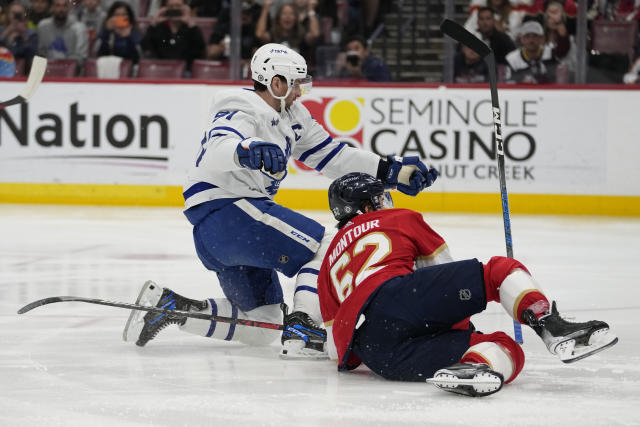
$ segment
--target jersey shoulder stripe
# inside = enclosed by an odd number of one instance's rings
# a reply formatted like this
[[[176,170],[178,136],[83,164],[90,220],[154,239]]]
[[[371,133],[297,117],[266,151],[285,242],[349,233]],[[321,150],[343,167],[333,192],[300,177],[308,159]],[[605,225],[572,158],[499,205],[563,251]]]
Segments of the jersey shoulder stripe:
[[[333,159],[346,145],[345,143],[341,143],[329,153],[316,167],[315,169],[320,172],[325,167],[327,163]]]
[[[184,193],[183,191],[183,196],[185,200],[197,193],[210,189],[215,188],[219,188],[215,185],[207,182],[199,182],[189,187]]]
[[[228,131],[233,133],[237,135],[242,139],[246,139],[240,132],[233,128],[228,126],[219,126],[212,128],[211,131],[219,130]],[[212,135],[215,136],[217,135]]]
[[[303,162],[310,156],[319,151],[325,147],[330,143],[332,142],[332,138],[333,137],[329,136],[322,142],[318,144],[310,149],[306,151],[300,156],[298,160],[302,162]]]

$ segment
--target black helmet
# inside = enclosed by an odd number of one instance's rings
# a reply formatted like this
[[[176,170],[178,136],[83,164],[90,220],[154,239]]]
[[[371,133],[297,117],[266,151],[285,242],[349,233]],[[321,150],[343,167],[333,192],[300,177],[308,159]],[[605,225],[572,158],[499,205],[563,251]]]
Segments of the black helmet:
[[[392,207],[393,205],[389,193],[385,192],[384,185],[381,181],[372,176],[365,173],[358,172],[354,172],[343,176],[333,181],[328,190],[329,202],[330,208],[336,220],[340,221],[349,219],[359,214],[364,212],[364,207],[368,204],[372,205],[376,210],[386,207]]]

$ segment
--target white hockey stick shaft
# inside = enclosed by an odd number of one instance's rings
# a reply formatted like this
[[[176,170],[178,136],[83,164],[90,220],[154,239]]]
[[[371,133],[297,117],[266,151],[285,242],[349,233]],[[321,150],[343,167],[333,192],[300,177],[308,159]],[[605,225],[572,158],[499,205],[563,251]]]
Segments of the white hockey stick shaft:
[[[47,59],[36,55],[33,60],[30,72],[25,86],[20,94],[11,99],[4,101],[0,101],[0,108],[23,103],[28,102],[37,89],[45,74],[47,65]]]

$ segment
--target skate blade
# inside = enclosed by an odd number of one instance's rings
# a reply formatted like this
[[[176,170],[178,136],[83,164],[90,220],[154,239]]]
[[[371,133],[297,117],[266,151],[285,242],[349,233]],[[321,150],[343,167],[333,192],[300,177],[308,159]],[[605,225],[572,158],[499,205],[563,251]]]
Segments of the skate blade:
[[[146,314],[146,311],[132,310],[131,311],[124,329],[122,337],[125,342],[135,342],[140,334],[144,325],[143,319]],[[141,304],[143,296],[144,296],[150,286],[159,286],[154,282],[148,279],[144,284],[134,304]],[[151,305],[155,306],[157,302]]]
[[[286,341],[282,348],[279,357],[286,360],[300,360],[304,359],[309,360],[328,360],[329,358],[328,353],[306,348],[303,347],[304,343],[300,341]]]
[[[462,379],[453,374],[443,373],[436,376],[437,377],[427,379],[426,382],[434,385],[440,389],[459,394],[475,397],[480,397],[489,395],[498,391],[502,388],[503,382],[501,378],[489,372],[477,373],[473,378]]]
[[[575,346],[575,340],[570,340],[572,344],[561,350],[558,354],[563,363],[573,363],[600,352],[614,345],[618,342],[618,338],[614,334],[609,333],[609,329],[600,329],[592,333],[589,339],[588,345],[580,346]]]

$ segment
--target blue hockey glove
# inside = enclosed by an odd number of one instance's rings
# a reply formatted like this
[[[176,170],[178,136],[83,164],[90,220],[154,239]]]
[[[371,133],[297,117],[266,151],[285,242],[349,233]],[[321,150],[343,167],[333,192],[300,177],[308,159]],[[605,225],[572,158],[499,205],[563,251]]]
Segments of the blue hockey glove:
[[[276,174],[284,171],[286,167],[286,159],[282,150],[276,144],[257,140],[252,138],[243,141],[238,145],[236,151],[240,165],[249,169],[263,169],[268,173]]]
[[[425,188],[427,188],[431,186],[436,180],[439,175],[438,170],[434,168],[429,168],[426,174],[424,174],[425,178]]]
[[[395,187],[404,194],[415,196],[424,189],[430,186],[437,179],[438,173],[436,169],[427,167],[417,156],[399,157],[388,155],[387,160],[389,167],[384,181],[386,189]]]

